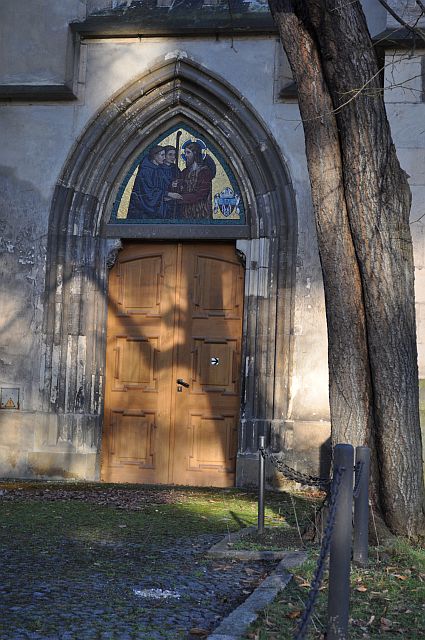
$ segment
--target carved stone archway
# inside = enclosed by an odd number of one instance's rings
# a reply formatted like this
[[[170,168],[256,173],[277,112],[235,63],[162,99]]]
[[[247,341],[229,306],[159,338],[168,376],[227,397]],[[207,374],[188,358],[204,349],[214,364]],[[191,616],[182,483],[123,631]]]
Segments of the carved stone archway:
[[[274,449],[280,446],[287,411],[291,360],[291,317],[297,225],[293,194],[281,154],[266,126],[244,97],[222,79],[187,59],[173,59],[159,64],[147,74],[129,85],[112,98],[89,124],[72,150],[56,187],[50,214],[44,334],[45,361],[43,402],[49,425],[48,445],[54,448],[65,443],[70,456],[100,452],[105,339],[108,262],[119,241],[108,236],[107,220],[119,185],[140,150],[140,145],[154,139],[174,122],[186,122],[213,139],[227,157],[245,195],[249,224],[244,237],[237,240],[237,247],[244,254],[246,265],[243,391],[242,395],[238,482],[249,480],[249,460],[254,460],[258,433],[267,433]],[[122,236],[130,237],[133,232],[123,230]],[[136,237],[144,237],[141,225]]]

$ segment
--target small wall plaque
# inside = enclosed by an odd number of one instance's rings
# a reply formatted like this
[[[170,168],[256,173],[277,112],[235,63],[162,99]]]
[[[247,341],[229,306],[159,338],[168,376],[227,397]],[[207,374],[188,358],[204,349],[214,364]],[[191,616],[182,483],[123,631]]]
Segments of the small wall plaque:
[[[7,410],[20,410],[19,388],[0,388],[0,409]]]

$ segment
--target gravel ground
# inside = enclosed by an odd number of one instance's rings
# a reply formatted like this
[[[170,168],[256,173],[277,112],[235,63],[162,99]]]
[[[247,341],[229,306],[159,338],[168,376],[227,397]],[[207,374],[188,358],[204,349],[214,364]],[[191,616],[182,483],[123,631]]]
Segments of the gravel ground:
[[[220,535],[203,534],[189,538],[182,538],[157,545],[153,536],[137,543],[132,539],[117,543],[107,538],[88,543],[75,537],[59,535],[56,540],[45,538],[36,526],[25,542],[19,537],[3,538],[1,551],[0,612],[0,640],[131,640],[184,639],[204,637],[216,627],[224,617],[240,604],[275,566],[276,562],[243,562],[206,558],[205,551],[221,539]]]
[[[221,537],[203,535],[196,539],[180,541],[177,547],[166,549],[147,557],[136,545],[117,548],[105,546],[102,554],[113,554],[120,569],[113,577],[103,572],[98,549],[93,549],[93,558],[84,558],[95,570],[87,572],[87,565],[83,566],[80,575],[74,571],[70,575],[67,565],[67,555],[76,553],[70,544],[54,550],[48,550],[36,557],[13,546],[12,540],[9,549],[2,549],[2,583],[0,587],[0,636],[3,640],[80,639],[163,639],[192,638],[191,629],[198,638],[203,630],[211,630],[246,597],[275,564],[257,562],[245,563],[205,559],[204,552]]]

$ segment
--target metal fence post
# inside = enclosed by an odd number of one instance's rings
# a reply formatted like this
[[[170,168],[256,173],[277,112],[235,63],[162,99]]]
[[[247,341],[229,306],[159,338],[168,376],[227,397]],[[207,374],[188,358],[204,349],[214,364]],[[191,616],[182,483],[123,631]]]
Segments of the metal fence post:
[[[349,604],[350,590],[350,568],[352,545],[352,519],[354,451],[352,445],[346,444],[335,445],[333,466],[335,478],[335,470],[339,468],[344,470],[339,488],[335,524],[330,545],[328,607],[328,617],[327,640],[346,640],[348,636]]]
[[[366,566],[368,562],[368,529],[369,507],[369,479],[370,457],[370,448],[363,446],[358,446],[356,449],[356,491],[354,497],[354,527],[353,550],[353,561],[362,566]]]
[[[259,465],[258,488],[258,524],[257,529],[260,534],[264,532],[264,504],[265,482],[265,458],[264,454],[265,446],[265,436],[259,436]]]

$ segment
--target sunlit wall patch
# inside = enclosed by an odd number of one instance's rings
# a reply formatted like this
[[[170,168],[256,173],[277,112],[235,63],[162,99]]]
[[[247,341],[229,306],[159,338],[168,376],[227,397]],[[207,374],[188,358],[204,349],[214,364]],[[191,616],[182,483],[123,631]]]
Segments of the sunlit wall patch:
[[[110,221],[114,224],[152,223],[157,224],[245,224],[245,213],[243,201],[237,180],[220,150],[200,133],[186,124],[181,124],[168,130],[145,148],[132,165],[118,191]]]

